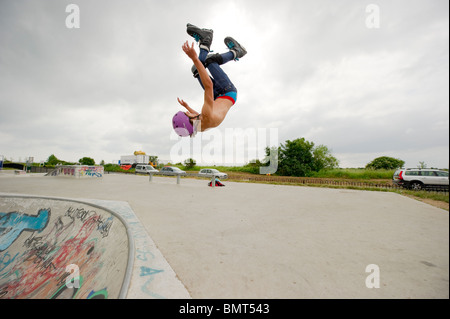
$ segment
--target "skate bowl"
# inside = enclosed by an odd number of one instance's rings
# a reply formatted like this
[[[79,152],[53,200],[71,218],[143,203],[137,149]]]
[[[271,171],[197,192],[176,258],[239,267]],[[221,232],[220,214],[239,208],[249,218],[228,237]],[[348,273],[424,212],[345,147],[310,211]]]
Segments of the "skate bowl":
[[[134,244],[123,218],[110,209],[85,202],[41,197],[9,196],[0,195],[0,299],[23,299],[27,298],[38,299],[107,299],[125,298],[130,281],[133,264]]]

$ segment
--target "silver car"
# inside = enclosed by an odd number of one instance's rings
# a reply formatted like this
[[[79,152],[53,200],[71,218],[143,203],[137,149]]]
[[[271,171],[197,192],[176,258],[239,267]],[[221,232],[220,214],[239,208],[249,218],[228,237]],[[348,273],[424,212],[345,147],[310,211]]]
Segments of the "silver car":
[[[209,178],[213,176],[213,175],[219,178],[220,179],[227,179],[228,177],[228,175],[219,171],[216,169],[207,168],[205,169],[201,169],[198,174],[199,177],[207,177]]]
[[[449,184],[449,175],[448,171],[444,171],[435,169],[425,169],[413,168],[411,169],[401,169],[396,171],[393,176],[393,183],[397,185],[415,190],[419,190],[428,187],[434,187],[448,188]]]
[[[141,165],[141,164],[136,166],[135,171],[137,173],[145,173],[143,174],[157,173],[158,171],[153,166],[149,165]]]
[[[160,173],[160,175],[174,176],[178,175],[182,176],[186,176],[186,172],[176,167],[170,166],[166,166],[161,169],[159,173]]]

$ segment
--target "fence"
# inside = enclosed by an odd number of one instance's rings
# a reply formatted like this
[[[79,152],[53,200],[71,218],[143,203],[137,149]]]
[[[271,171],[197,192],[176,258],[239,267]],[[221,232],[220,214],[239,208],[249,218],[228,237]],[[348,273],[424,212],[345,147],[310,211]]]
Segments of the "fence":
[[[294,177],[282,176],[254,175],[246,175],[229,173],[229,180],[256,182],[278,183],[289,184],[314,185],[320,185],[335,186],[353,188],[371,188],[391,190],[396,190],[405,189],[400,186],[396,185],[389,181],[362,181],[340,180],[321,178]],[[442,193],[448,193],[449,190],[448,186],[427,186],[424,190]]]
[[[46,173],[50,172],[54,170],[54,168],[51,168],[39,166],[31,166],[31,173]]]

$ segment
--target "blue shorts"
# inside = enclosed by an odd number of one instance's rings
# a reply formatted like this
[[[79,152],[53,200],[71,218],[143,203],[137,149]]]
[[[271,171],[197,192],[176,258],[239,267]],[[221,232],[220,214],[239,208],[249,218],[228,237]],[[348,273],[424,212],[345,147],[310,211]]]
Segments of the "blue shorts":
[[[219,96],[216,97],[219,98],[228,99],[228,100],[232,101],[233,105],[236,103],[237,99],[237,92],[235,91],[231,91],[224,94],[220,94]]]

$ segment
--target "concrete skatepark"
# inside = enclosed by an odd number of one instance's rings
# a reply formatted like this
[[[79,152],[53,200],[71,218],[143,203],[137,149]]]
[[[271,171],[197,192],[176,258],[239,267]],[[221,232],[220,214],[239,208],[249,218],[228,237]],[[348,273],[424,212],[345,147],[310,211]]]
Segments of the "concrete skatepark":
[[[91,278],[83,282],[87,290],[78,292],[76,298],[89,298],[91,292],[106,288],[108,298],[284,298],[449,298],[449,212],[394,193],[277,185],[225,182],[225,187],[207,187],[208,180],[182,178],[182,182],[178,185],[173,178],[155,176],[150,183],[148,176],[138,175],[105,174],[102,178],[80,179],[44,176],[40,174],[17,175],[2,170],[0,177],[0,219],[4,223],[6,214],[17,210],[36,217],[39,210],[54,205],[49,201],[56,201],[51,217],[68,215],[69,207],[95,211],[101,220],[114,219],[114,225],[104,238],[94,229],[86,241],[96,245],[89,257],[81,259],[80,275]],[[7,249],[0,252],[0,290],[6,299],[5,286],[17,284],[20,271],[26,276],[29,265],[11,262],[12,253],[25,253],[22,246],[28,238],[43,237],[47,232],[31,228],[23,231]],[[49,283],[37,297],[52,298],[58,285]],[[379,288],[370,288],[374,273],[367,270],[369,265],[377,265]],[[30,202],[18,201],[13,195],[35,196]],[[75,239],[81,228],[73,227],[79,231],[66,236],[67,240]],[[91,265],[86,260],[97,256],[97,265]],[[0,244],[6,242],[5,237],[0,227]],[[116,256],[113,263],[109,254]],[[117,275],[108,275],[108,270]]]

